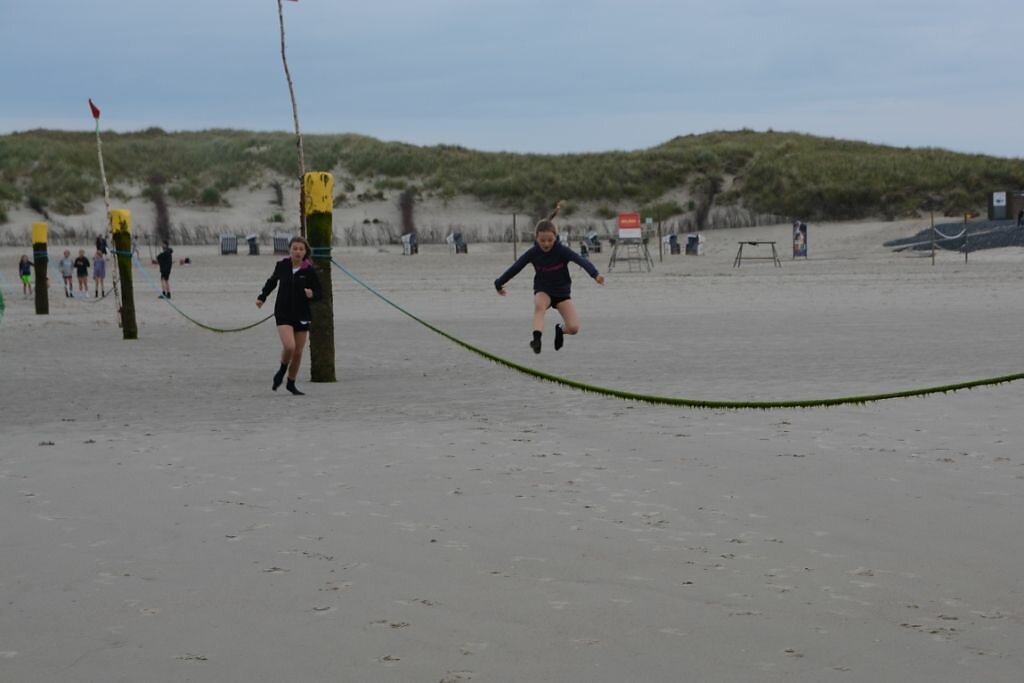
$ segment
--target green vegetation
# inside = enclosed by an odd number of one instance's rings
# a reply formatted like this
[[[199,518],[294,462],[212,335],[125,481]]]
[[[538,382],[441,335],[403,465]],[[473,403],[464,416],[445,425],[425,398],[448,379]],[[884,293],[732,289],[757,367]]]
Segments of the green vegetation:
[[[962,154],[936,149],[897,148],[798,134],[742,130],[678,137],[650,149],[583,154],[546,155],[478,152],[450,145],[423,147],[349,134],[304,136],[307,168],[334,171],[350,201],[383,201],[387,190],[449,200],[461,194],[474,196],[501,209],[543,214],[557,199],[565,199],[576,211],[585,203],[602,219],[637,208],[665,219],[693,212],[699,222],[712,207],[739,207],[756,214],[826,220],[905,216],[926,208],[954,215],[984,209],[989,191],[1024,188],[1024,160]],[[224,192],[258,182],[267,175],[285,178],[297,175],[294,137],[290,134],[221,130],[171,133],[152,128],[128,134],[104,133],[103,140],[107,177],[114,183],[146,185],[154,177],[163,178],[166,195],[178,202],[209,206],[224,205]],[[0,136],[0,218],[13,206],[31,204],[47,211],[73,215],[101,193],[94,137],[91,133],[35,130]],[[366,189],[356,194],[356,182]]]

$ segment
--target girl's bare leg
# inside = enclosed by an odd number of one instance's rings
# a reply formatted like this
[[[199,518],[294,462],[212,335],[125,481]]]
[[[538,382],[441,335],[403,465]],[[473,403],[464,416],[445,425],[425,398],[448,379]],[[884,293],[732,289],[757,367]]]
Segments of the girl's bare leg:
[[[567,300],[558,304],[556,308],[563,320],[562,328],[565,334],[574,335],[579,332],[579,322],[576,310],[572,300]]]
[[[282,365],[290,365],[296,348],[296,334],[293,328],[289,325],[279,325],[277,328],[282,345],[281,362]]]
[[[294,346],[288,370],[288,378],[293,381],[296,379],[303,355],[305,345],[308,335],[308,331],[294,331],[293,337],[294,341]]]
[[[544,323],[544,318],[546,311],[550,306],[551,300],[547,294],[542,292],[536,292],[534,300],[533,331],[543,331]]]

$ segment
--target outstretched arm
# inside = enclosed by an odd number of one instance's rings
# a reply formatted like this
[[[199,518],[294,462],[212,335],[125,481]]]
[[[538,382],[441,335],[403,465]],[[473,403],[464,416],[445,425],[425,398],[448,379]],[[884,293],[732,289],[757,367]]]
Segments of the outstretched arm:
[[[535,247],[531,247],[521,256],[500,276],[494,282],[495,287],[499,294],[504,294],[504,285],[510,280],[522,271],[522,269],[534,258]]]
[[[604,277],[599,272],[592,262],[584,258],[579,254],[567,246],[561,245],[565,257],[578,265],[582,268],[593,278],[600,284],[604,284]]]

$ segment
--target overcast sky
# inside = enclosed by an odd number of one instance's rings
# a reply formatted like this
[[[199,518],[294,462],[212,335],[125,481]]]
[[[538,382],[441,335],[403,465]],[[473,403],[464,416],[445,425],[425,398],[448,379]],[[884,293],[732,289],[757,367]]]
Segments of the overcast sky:
[[[1024,157],[1024,0],[366,0],[284,1],[287,50],[303,133],[355,133],[421,145],[454,144],[475,149],[554,153],[646,148],[685,134],[741,129],[791,131],[894,145]],[[103,130],[130,131],[156,125],[171,131],[218,127],[293,131],[292,113],[281,60],[277,0],[0,0],[0,133],[37,128],[92,130],[87,97],[101,106]]]

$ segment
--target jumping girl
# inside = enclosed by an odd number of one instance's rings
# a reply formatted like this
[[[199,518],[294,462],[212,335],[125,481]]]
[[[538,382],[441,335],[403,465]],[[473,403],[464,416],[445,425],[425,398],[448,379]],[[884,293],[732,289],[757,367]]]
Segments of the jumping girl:
[[[537,223],[535,230],[535,243],[493,283],[500,296],[506,296],[505,284],[514,277],[529,263],[535,267],[534,294],[533,337],[530,346],[537,355],[541,352],[541,340],[545,313],[548,308],[554,308],[561,315],[563,322],[555,325],[554,349],[559,350],[563,346],[565,334],[574,335],[579,332],[579,322],[571,296],[571,279],[568,268],[568,262],[574,262],[586,271],[601,286],[606,281],[592,263],[559,241],[556,227],[553,221],[560,208],[560,203],[551,214]]]
[[[282,347],[280,366],[273,378],[272,390],[277,391],[287,373],[286,390],[295,395],[304,395],[295,384],[311,322],[310,302],[320,300],[322,295],[321,285],[310,258],[311,248],[303,237],[293,237],[289,243],[289,257],[278,262],[272,275],[267,281],[257,299],[256,306],[261,307],[275,287],[279,287],[274,309],[275,320]]]

